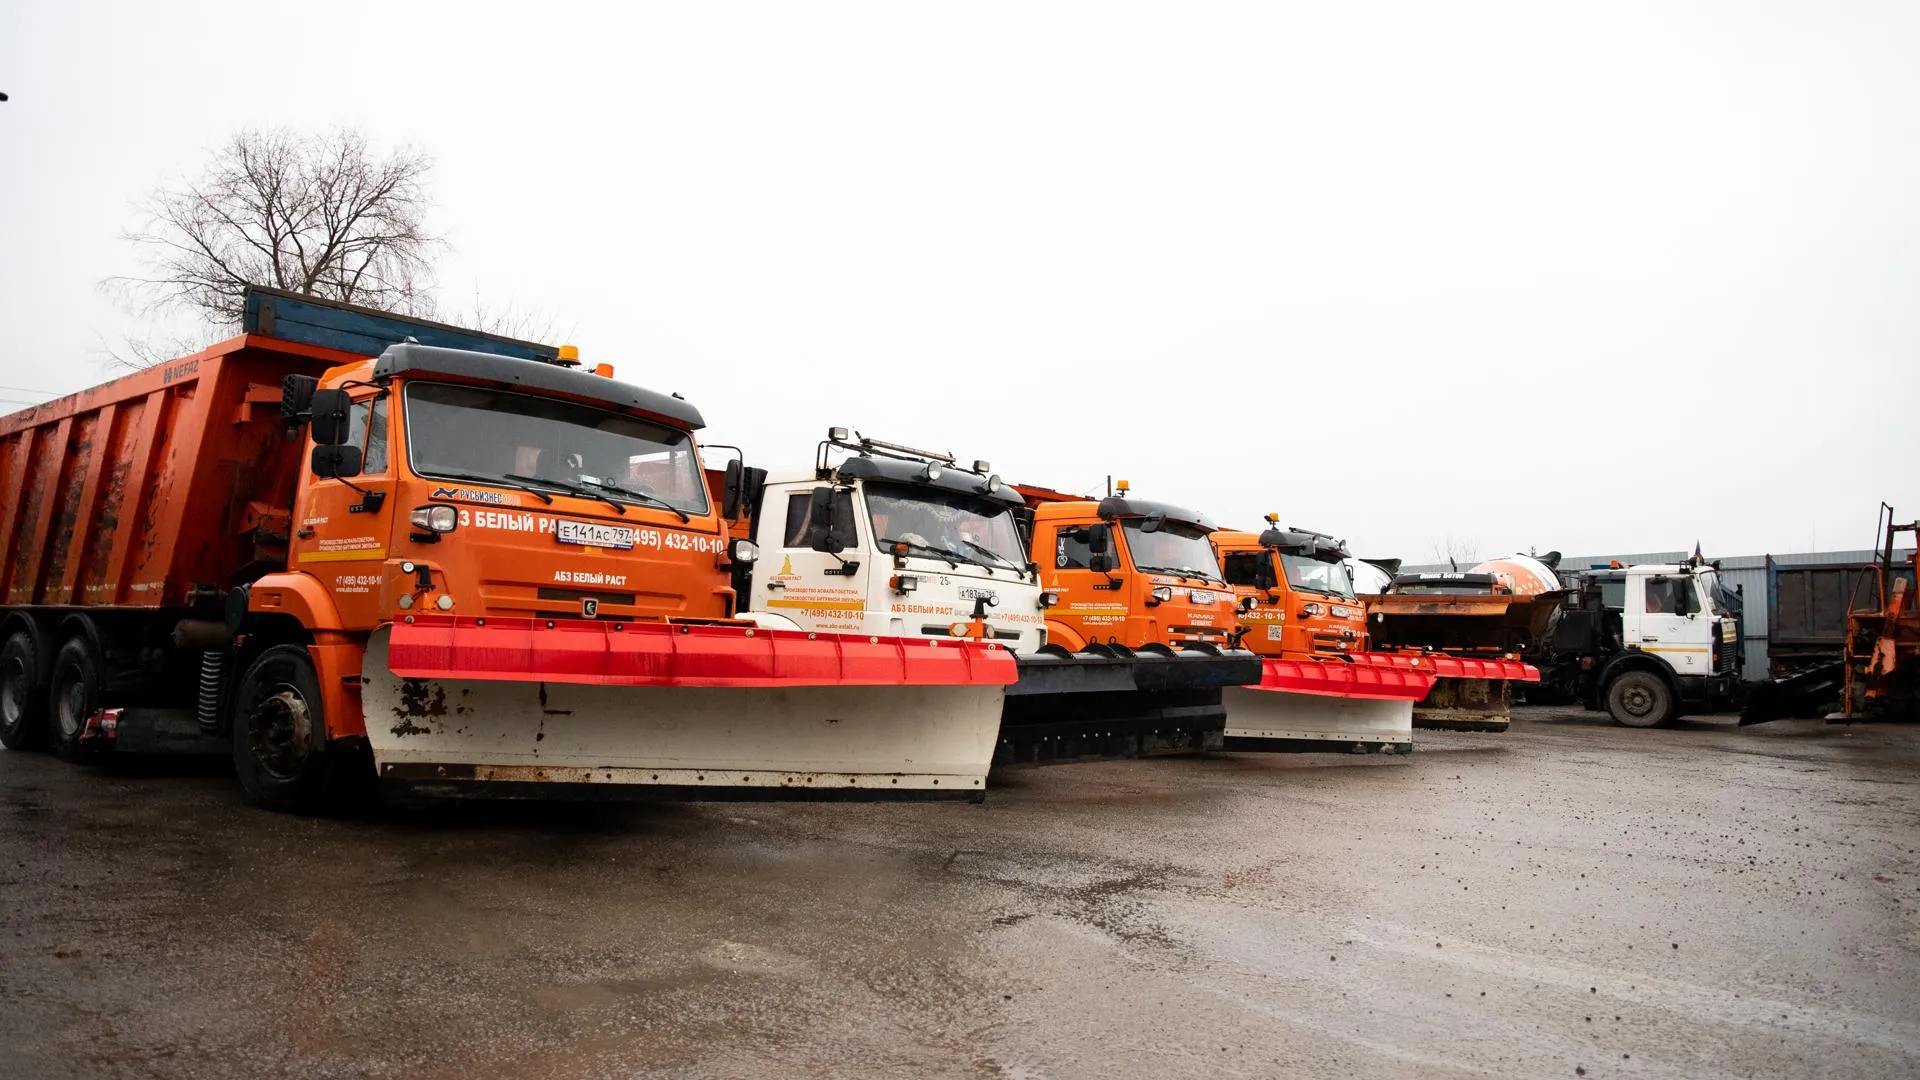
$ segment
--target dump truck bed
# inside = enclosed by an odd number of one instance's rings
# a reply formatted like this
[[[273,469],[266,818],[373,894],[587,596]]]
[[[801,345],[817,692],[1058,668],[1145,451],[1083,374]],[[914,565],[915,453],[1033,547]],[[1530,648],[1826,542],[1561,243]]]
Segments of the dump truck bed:
[[[300,444],[287,440],[278,416],[283,376],[295,373],[314,375],[356,358],[335,351],[242,334],[205,351],[0,418],[0,473],[7,493],[0,500],[0,592],[6,605],[153,607],[184,605],[195,588],[226,588],[263,557],[262,546],[285,550],[292,508],[286,505],[300,462]]]

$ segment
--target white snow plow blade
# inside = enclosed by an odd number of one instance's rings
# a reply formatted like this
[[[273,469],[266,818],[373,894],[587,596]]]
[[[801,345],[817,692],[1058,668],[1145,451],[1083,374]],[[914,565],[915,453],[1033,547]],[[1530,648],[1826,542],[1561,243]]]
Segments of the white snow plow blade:
[[[1431,688],[1432,676],[1395,666],[1369,664],[1366,654],[1357,654],[1350,662],[1264,660],[1262,681],[1258,686],[1228,687],[1223,696],[1227,712],[1225,750],[1319,752],[1383,750],[1411,751],[1413,705]]]
[[[382,630],[370,641],[363,669],[362,702],[378,776],[427,793],[499,796],[576,796],[625,792],[624,797],[727,798],[979,798],[995,750],[1005,687],[999,683],[877,685],[873,683],[756,685],[614,685],[529,678],[522,673],[499,679],[400,677],[390,667],[389,632]]]

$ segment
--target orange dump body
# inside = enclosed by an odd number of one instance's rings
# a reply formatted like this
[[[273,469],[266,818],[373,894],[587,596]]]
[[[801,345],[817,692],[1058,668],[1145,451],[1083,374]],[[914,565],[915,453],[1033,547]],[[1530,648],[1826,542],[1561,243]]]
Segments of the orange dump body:
[[[0,472],[7,493],[0,497],[0,591],[6,605],[145,608],[189,606],[201,594],[239,584],[253,568],[284,562],[291,537],[290,512],[304,447],[287,439],[279,415],[282,378],[290,373],[316,376],[359,357],[245,334],[181,360],[148,369],[0,419]]]

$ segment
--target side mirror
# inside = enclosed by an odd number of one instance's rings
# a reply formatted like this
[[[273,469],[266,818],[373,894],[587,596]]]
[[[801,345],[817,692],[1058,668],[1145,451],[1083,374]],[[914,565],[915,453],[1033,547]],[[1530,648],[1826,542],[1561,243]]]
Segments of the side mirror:
[[[1107,551],[1089,554],[1089,569],[1095,572],[1108,573],[1116,568],[1115,556]]]
[[[349,438],[349,419],[351,404],[348,394],[342,390],[314,390],[310,396],[311,428],[314,441],[320,446],[338,446],[347,442]]]
[[[296,428],[304,422],[311,407],[311,402],[318,385],[318,379],[307,375],[290,374],[283,378],[280,412],[283,424],[289,428]]]
[[[809,511],[808,546],[814,550],[836,555],[854,545],[850,492],[841,492],[827,486],[813,488],[810,494]]]
[[[1265,590],[1274,590],[1278,584],[1278,578],[1270,557],[1263,551],[1263,557],[1256,562],[1255,577],[1256,587]]]
[[[739,458],[730,459],[725,467],[722,494],[722,518],[731,521],[738,518],[744,498],[744,464]]]
[[[330,478],[347,478],[359,475],[362,468],[362,452],[359,447],[348,444],[338,445],[316,445],[312,451],[310,465],[312,473],[317,477]]]
[[[1098,555],[1108,553],[1111,542],[1111,527],[1103,523],[1089,526],[1087,540],[1090,554]]]

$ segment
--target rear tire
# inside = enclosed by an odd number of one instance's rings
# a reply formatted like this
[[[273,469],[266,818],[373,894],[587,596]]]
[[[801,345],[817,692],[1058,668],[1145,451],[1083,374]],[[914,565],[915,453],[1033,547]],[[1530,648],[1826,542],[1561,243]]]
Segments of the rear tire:
[[[1617,676],[1608,686],[1605,696],[1607,710],[1616,722],[1624,726],[1642,728],[1661,726],[1675,718],[1674,694],[1666,682],[1655,674],[1644,671],[1630,671]]]
[[[311,658],[303,645],[279,645],[268,649],[255,660],[243,676],[234,697],[231,726],[234,766],[250,803],[279,812],[314,813],[331,808],[336,796],[334,757],[327,735],[319,682]]]
[[[86,740],[87,726],[100,705],[100,662],[91,641],[84,635],[67,639],[56,654],[48,682],[48,721],[54,752],[63,760],[80,763],[96,757],[100,748],[97,742]]]
[[[39,680],[40,660],[34,640],[26,630],[19,630],[7,638],[0,648],[0,744],[13,751],[28,751],[44,748],[48,739],[45,688]]]

